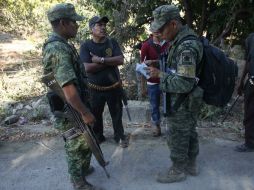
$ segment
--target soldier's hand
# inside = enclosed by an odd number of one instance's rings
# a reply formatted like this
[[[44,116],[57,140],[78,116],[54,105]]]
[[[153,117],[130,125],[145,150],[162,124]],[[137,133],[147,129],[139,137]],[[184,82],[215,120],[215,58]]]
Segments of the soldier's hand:
[[[82,120],[83,118],[84,123],[90,126],[93,126],[96,120],[94,116],[91,112],[86,112],[86,113],[82,115]]]

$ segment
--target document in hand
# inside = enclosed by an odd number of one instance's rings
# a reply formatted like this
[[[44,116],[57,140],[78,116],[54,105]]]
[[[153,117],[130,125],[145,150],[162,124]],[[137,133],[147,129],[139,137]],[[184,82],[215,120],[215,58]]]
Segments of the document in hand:
[[[142,63],[138,64],[140,63],[136,64],[136,71],[141,74],[147,79],[151,78],[150,77],[149,74],[148,74],[146,69],[148,66],[144,63]]]

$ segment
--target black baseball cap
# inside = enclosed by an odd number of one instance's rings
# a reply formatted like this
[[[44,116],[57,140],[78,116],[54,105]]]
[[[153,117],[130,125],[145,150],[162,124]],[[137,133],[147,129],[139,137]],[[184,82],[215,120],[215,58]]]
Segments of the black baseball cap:
[[[108,17],[104,16],[103,17],[97,16],[92,17],[89,21],[89,28],[91,29],[96,23],[103,22],[108,23],[109,21]]]

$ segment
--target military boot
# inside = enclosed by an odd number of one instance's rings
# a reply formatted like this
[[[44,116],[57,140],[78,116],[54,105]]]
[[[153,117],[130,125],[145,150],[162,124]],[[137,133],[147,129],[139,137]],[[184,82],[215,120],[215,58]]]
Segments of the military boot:
[[[161,183],[169,183],[178,182],[182,181],[186,179],[186,175],[184,171],[184,167],[182,166],[178,167],[180,166],[173,165],[168,171],[160,173],[159,174],[157,177],[157,181]]]
[[[81,173],[82,171],[82,176],[86,176],[91,175],[94,171],[95,170],[93,166],[89,166],[89,168],[88,169],[84,171],[82,168]]]
[[[190,175],[195,176],[196,176],[200,173],[199,172],[198,168],[196,164],[196,160],[195,159],[193,160],[189,160],[189,161],[185,168],[185,172]]]
[[[153,137],[157,137],[161,136],[161,129],[160,125],[156,125],[156,127],[153,132]]]
[[[87,182],[86,180],[81,177],[77,179],[75,179],[71,178],[71,181],[73,185],[74,189],[75,190],[103,190],[103,189],[96,187]]]

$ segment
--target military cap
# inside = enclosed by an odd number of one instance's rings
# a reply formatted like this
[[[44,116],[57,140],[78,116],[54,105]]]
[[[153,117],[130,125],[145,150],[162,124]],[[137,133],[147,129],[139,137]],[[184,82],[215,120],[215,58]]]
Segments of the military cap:
[[[49,11],[48,9],[47,16],[49,21],[51,22],[57,20],[57,19],[66,18],[77,21],[80,21],[84,20],[85,17],[82,16],[77,14],[73,5],[74,4],[68,3],[60,3],[53,6]]]
[[[180,15],[179,10],[176,6],[172,5],[162,5],[154,10],[153,13],[154,20],[151,24],[150,29],[152,31],[157,31],[165,24],[169,21],[176,18],[180,18]]]
[[[103,22],[108,23],[109,21],[108,17],[104,16],[103,17],[97,16],[92,17],[89,21],[89,28],[91,29],[96,23]]]

